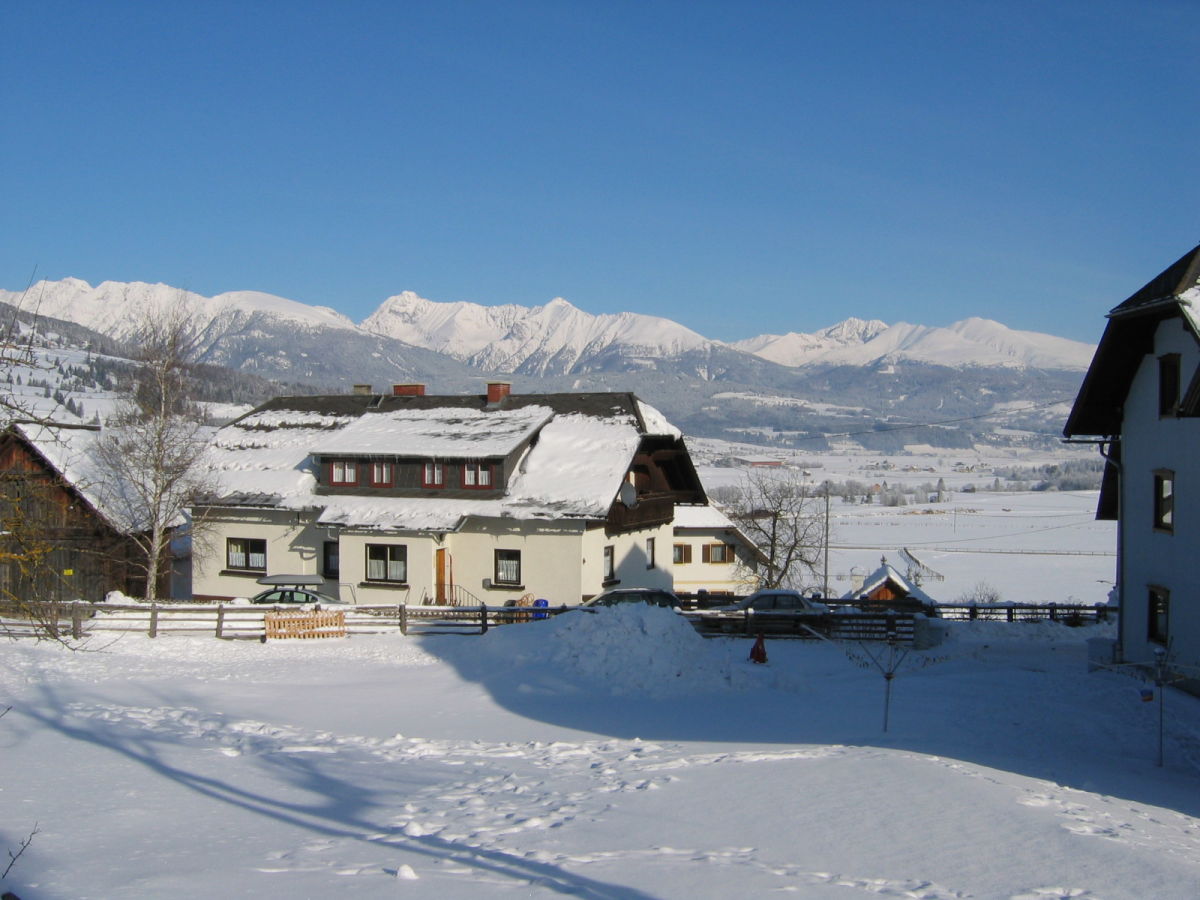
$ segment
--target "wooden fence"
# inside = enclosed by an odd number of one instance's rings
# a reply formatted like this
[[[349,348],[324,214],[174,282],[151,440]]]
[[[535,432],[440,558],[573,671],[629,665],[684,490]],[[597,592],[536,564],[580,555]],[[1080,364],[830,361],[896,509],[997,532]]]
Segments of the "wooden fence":
[[[165,634],[209,634],[218,638],[257,640],[296,636],[291,632],[316,629],[324,633],[334,628],[343,635],[392,632],[413,633],[482,633],[495,626],[544,620],[566,611],[568,607],[544,608],[432,606],[342,606],[320,610],[293,607],[233,604],[156,604],[118,605],[103,603],[67,602],[39,604],[37,608],[12,605],[0,607],[0,636],[79,639],[92,634],[138,633],[154,637]],[[298,615],[310,619],[315,614],[330,617],[301,624],[287,624]]]
[[[498,626],[541,621],[575,608],[564,606],[546,608],[474,606],[347,606],[319,611],[335,617],[305,626],[268,625],[269,616],[279,613],[278,623],[307,611],[295,607],[230,604],[207,605],[191,604],[116,605],[103,603],[66,602],[40,604],[32,617],[28,606],[0,605],[0,636],[79,639],[92,634],[141,633],[155,638],[161,634],[207,634],[224,639],[260,640],[292,635],[289,630],[337,631],[338,636],[399,631],[405,634],[479,634]],[[1091,624],[1115,619],[1115,611],[1109,606],[996,604],[992,605],[941,605],[937,610],[945,619],[1014,622],[1056,621],[1069,625]],[[835,601],[829,614],[805,620],[807,625],[835,640],[887,641],[889,633],[906,642],[913,638],[914,614],[882,610],[848,611]],[[759,633],[751,616],[739,616],[732,633],[752,636]],[[718,634],[701,610],[684,614],[703,633]],[[813,636],[799,622],[792,632],[798,637]]]
[[[1074,626],[1116,621],[1117,609],[1102,603],[1091,606],[1079,604],[1030,604],[938,604],[937,611],[940,618],[951,620],[962,620],[1001,621],[1011,623],[1025,622],[1052,621]]]
[[[340,610],[287,610],[264,613],[264,641],[268,639],[314,639],[346,636],[345,612]]]
[[[916,626],[914,613],[876,612],[833,612],[821,615],[755,615],[749,610],[742,613],[708,614],[702,611],[683,613],[699,632],[709,637],[726,636],[756,637],[760,632],[771,638],[785,638],[816,639],[824,637],[836,640],[885,641],[892,639],[905,643],[912,642]]]

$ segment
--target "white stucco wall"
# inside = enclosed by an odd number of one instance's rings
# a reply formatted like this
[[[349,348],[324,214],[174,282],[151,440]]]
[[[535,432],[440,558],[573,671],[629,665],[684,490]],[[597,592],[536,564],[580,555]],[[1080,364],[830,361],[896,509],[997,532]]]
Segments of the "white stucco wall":
[[[680,530],[672,537],[672,544],[687,544],[691,549],[691,563],[672,564],[676,591],[690,593],[704,591],[738,594],[750,593],[757,587],[758,579],[751,566],[752,552],[743,542],[727,533],[727,529],[697,529]],[[715,543],[732,544],[735,548],[735,560],[730,563],[704,563],[703,549],[705,545]],[[668,556],[668,563],[674,557]]]
[[[1197,571],[1200,564],[1200,458],[1200,418],[1158,418],[1158,356],[1179,352],[1181,359],[1181,391],[1185,390],[1200,362],[1196,339],[1186,331],[1180,318],[1162,322],[1156,334],[1153,354],[1144,357],[1130,388],[1125,407],[1122,438],[1121,527],[1122,648],[1126,658],[1132,661],[1149,661],[1157,644],[1147,641],[1149,586],[1161,586],[1170,591],[1170,632],[1174,659],[1181,665],[1200,665],[1200,600],[1197,596]],[[1174,471],[1174,533],[1162,533],[1153,529],[1153,474],[1161,468]]]
[[[311,523],[311,515],[281,510],[218,510],[209,516],[202,542],[198,542],[193,554],[193,595],[217,599],[249,597],[265,589],[256,580],[263,575],[289,574],[323,576],[323,546],[327,540],[338,539],[340,572],[336,579],[326,579],[322,591],[330,596],[361,605],[417,604],[436,596],[437,550],[443,547],[449,555],[449,577],[477,600],[495,606],[531,594],[555,604],[576,604],[610,586],[672,588],[671,529],[668,525],[607,537],[603,528],[586,529],[583,523],[522,522],[505,519],[472,519],[459,531],[443,535],[390,533],[348,529],[339,531]],[[366,577],[366,548],[368,544],[402,545],[406,548],[407,584],[372,584]],[[232,572],[225,567],[227,538],[263,539],[267,545],[266,572]],[[521,584],[517,586],[494,584],[494,562],[496,549],[518,550],[521,554]],[[613,546],[616,580],[606,585],[603,576],[603,547]],[[655,565],[647,566],[646,539],[655,539]]]
[[[607,535],[602,527],[587,532],[583,546],[582,591],[583,597],[591,597],[611,587],[640,587],[673,588],[673,575],[671,561],[672,527],[668,524],[615,535]],[[607,581],[604,577],[604,549],[607,545],[613,547],[614,579]],[[654,565],[650,567],[646,552],[646,542],[651,537],[655,542],[655,554]]]
[[[454,581],[487,605],[500,605],[528,594],[545,599],[554,605],[579,603],[580,594],[583,523],[565,522],[560,524],[473,519],[461,530],[447,537],[452,556]],[[520,551],[521,583],[517,586],[494,583],[495,552],[499,549]]]
[[[338,594],[342,600],[362,605],[378,605],[419,604],[427,593],[431,598],[434,594],[435,550],[441,545],[436,536],[428,534],[383,533],[376,531],[343,530],[339,537],[339,565]],[[382,545],[401,546],[405,548],[407,581],[403,583],[390,583],[370,582],[367,578],[367,545]]]
[[[192,566],[192,596],[219,598],[250,597],[264,589],[256,580],[263,575],[289,574],[320,575],[322,546],[327,530],[312,524],[310,515],[289,511],[243,509],[239,510],[214,510],[203,515],[193,539]],[[266,572],[232,572],[226,568],[227,538],[262,539],[266,541]],[[336,597],[336,583],[327,581],[323,591]]]

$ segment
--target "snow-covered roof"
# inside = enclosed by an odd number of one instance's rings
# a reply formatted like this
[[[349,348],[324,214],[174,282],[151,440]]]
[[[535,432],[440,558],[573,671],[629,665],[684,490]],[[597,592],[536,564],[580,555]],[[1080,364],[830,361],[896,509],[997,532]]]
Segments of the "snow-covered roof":
[[[677,530],[681,528],[704,529],[728,529],[735,528],[734,523],[719,509],[713,506],[703,505],[676,505],[674,513],[674,526]]]
[[[516,449],[551,418],[553,410],[543,406],[529,406],[515,409],[488,410],[449,408],[391,410],[363,415],[344,427],[330,433],[312,449],[319,454],[353,453],[358,454],[403,454],[426,458],[471,458],[504,456]]]
[[[473,397],[353,398],[280,398],[219,430],[205,461],[218,480],[220,502],[317,511],[319,522],[349,527],[412,530],[453,530],[469,517],[536,519],[565,518],[596,519],[606,516],[645,434],[668,435],[674,430],[661,413],[628,394],[512,395],[503,406],[490,407]],[[472,497],[318,494],[315,455],[333,454],[455,459],[508,456],[527,446],[500,497]]]
[[[668,421],[660,411],[638,399],[637,406],[645,425],[647,434],[667,436],[677,438],[682,437],[682,432]]]
[[[877,588],[890,581],[909,597],[924,604],[932,604],[936,602],[918,586],[884,560],[878,569],[866,578],[860,588],[852,590],[844,595],[843,599],[857,599],[867,595]]]
[[[129,485],[123,483],[102,460],[99,451],[100,429],[91,427],[73,427],[34,423],[16,423],[11,428],[39,453],[63,481],[73,487],[95,511],[117,531],[128,533],[142,530],[146,524],[137,515],[138,504],[132,501],[133,494]]]

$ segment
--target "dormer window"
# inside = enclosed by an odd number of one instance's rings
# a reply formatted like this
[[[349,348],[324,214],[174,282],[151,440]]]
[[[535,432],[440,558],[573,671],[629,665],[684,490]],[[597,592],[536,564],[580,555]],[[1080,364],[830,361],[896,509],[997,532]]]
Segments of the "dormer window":
[[[425,462],[423,468],[423,475],[422,486],[425,488],[431,488],[435,489],[444,487],[444,468],[442,463],[438,462]]]
[[[375,487],[389,487],[393,485],[393,465],[389,462],[375,462],[371,464],[371,485]]]
[[[337,486],[353,486],[358,484],[357,466],[354,461],[345,460],[333,461],[329,464],[329,484]]]
[[[462,467],[461,483],[463,488],[478,489],[490,489],[493,484],[493,468],[491,464],[487,463],[473,462],[475,463],[464,463]]]
[[[1160,418],[1177,416],[1180,393],[1181,374],[1180,355],[1172,353],[1158,357],[1159,371],[1159,414]]]

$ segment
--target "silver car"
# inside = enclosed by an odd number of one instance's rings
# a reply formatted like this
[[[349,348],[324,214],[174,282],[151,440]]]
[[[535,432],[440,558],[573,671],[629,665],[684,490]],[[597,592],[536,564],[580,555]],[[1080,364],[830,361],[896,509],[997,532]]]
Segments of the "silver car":
[[[816,626],[829,611],[826,605],[797,591],[781,589],[761,589],[733,604],[711,608],[701,615],[701,620],[706,628],[728,632],[809,634],[808,629]]]

